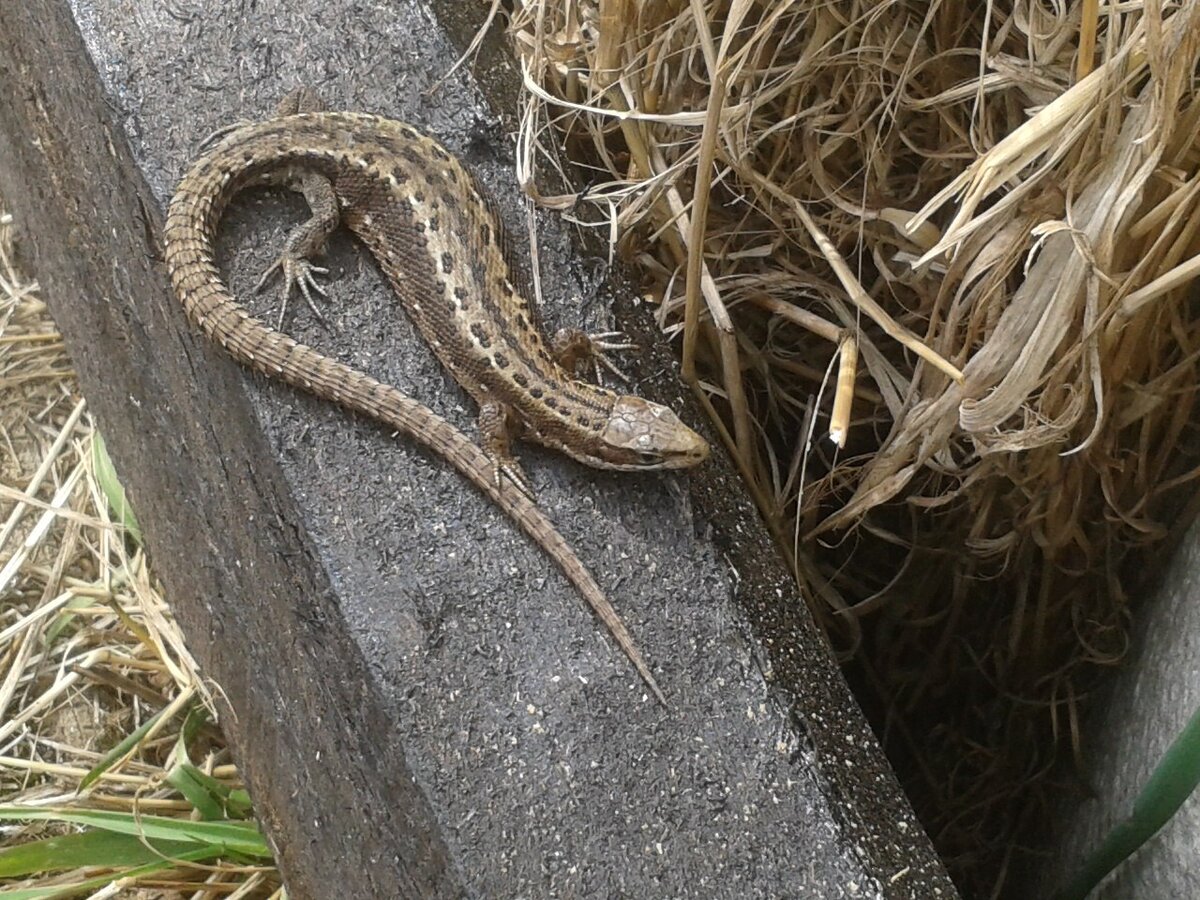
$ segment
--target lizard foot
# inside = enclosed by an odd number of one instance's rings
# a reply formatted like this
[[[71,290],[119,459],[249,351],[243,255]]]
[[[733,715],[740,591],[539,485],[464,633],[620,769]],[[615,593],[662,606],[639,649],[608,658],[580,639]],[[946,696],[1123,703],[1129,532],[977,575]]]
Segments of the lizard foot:
[[[623,332],[616,331],[588,334],[578,329],[564,328],[555,333],[552,343],[552,350],[558,361],[568,372],[575,373],[580,362],[589,363],[597,383],[603,383],[602,366],[627,385],[631,379],[616,366],[607,353],[638,350],[638,346],[627,339]]]
[[[493,477],[497,488],[503,489],[502,479],[508,479],[529,501],[536,502],[536,496],[533,488],[519,463],[513,457],[506,460],[493,460]]]
[[[510,414],[510,409],[500,402],[492,401],[481,404],[478,422],[481,438],[481,448],[492,464],[493,481],[497,489],[503,489],[502,479],[505,478],[530,500],[535,501],[534,491],[520,464],[510,451],[511,430],[514,426]]]
[[[263,274],[255,286],[256,293],[261,291],[276,271],[280,272],[283,278],[282,301],[276,329],[282,330],[285,315],[289,298],[294,288],[298,287],[309,307],[319,322],[325,325],[325,320],[312,295],[314,291],[322,296],[326,296],[326,290],[316,279],[316,275],[328,275],[328,269],[314,265],[307,258],[295,256],[285,251]]]

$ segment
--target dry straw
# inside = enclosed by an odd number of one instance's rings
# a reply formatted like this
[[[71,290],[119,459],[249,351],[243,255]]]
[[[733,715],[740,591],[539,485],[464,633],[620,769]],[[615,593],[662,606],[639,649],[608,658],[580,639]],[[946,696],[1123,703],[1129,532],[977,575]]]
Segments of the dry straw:
[[[109,506],[98,479],[93,445],[97,438],[78,390],[63,343],[49,318],[37,284],[22,275],[13,263],[11,218],[0,211],[0,805],[46,806],[176,817],[184,822],[197,813],[166,779],[180,761],[177,743],[184,717],[171,713],[211,699],[142,554],[110,519]],[[167,878],[173,891],[196,897],[266,897],[280,883],[273,871],[224,862],[176,870]],[[237,789],[241,782],[218,733],[208,726],[188,746],[199,768],[224,784]],[[67,824],[18,823],[7,817],[0,825],[0,844],[13,845],[72,832]],[[65,891],[98,872],[81,867],[38,875],[24,887]],[[144,735],[114,762],[104,762],[108,753],[156,713],[164,711]],[[132,896],[133,886],[110,887],[94,896]],[[114,868],[119,862],[100,848],[96,864]]]
[[[1138,562],[1190,518],[1177,490],[1196,475],[1193,404],[1200,347],[1193,280],[1200,271],[1200,103],[1193,74],[1200,44],[1200,4],[1151,0],[1143,3],[773,2],[682,0],[534,0],[517,3],[510,26],[528,90],[520,144],[521,175],[530,194],[600,229],[640,267],[666,333],[682,337],[683,369],[725,439],[773,532],[778,535],[834,644],[877,695],[878,717],[927,825],[960,876],[994,887],[1064,748],[1077,749],[1078,706],[1099,666],[1120,660]],[[590,189],[578,197],[543,197],[534,186],[538,168],[581,166]]]

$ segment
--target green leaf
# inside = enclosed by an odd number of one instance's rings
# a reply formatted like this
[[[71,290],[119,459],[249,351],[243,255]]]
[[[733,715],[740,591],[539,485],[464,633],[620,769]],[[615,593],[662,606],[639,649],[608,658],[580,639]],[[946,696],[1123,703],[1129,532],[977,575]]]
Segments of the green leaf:
[[[1083,900],[1106,875],[1127,859],[1160,830],[1189,797],[1200,782],[1200,710],[1199,708],[1165,753],[1135,802],[1131,815],[1114,827],[1084,862],[1068,884],[1055,894],[1056,900]]]
[[[60,900],[105,887],[118,879],[135,880],[144,876],[177,867],[174,862],[163,860],[116,873],[103,875],[66,885],[58,885],[47,887],[0,889],[0,900]],[[216,847],[202,847],[176,854],[177,859],[193,862],[209,859],[220,854]]]
[[[163,714],[166,707],[151,716],[136,729],[124,738],[113,748],[104,755],[82,780],[76,792],[83,792],[105,772],[126,755],[146,734]]]
[[[142,547],[142,534],[134,514],[128,503],[125,491],[117,477],[116,472],[108,455],[102,435],[97,431],[94,436],[92,446],[92,460],[97,482],[106,496],[110,508],[115,518],[138,545]]]
[[[185,762],[172,767],[166,778],[167,782],[178,790],[206,820],[244,819],[248,808],[234,809],[235,804],[231,803],[233,791],[230,787],[209,776],[192,764]]]
[[[186,749],[195,738],[199,731],[211,720],[208,712],[203,705],[195,705],[190,710],[180,731],[179,744],[177,751],[180,759],[189,759]]]
[[[175,746],[174,757],[177,761],[168,773],[166,780],[186,798],[205,820],[244,819],[248,817],[251,807],[248,794],[243,790],[236,790],[208,775],[190,762],[187,748],[198,732],[210,719],[204,707],[198,705],[192,707],[180,730]]]
[[[227,851],[254,858],[271,858],[272,854],[255,823],[248,821],[200,822],[148,815],[135,816],[130,813],[62,807],[28,807],[7,805],[0,807],[0,820],[38,820],[67,822],[123,834],[140,835],[150,840],[180,841],[220,847]]]
[[[43,639],[46,646],[52,646],[57,640],[77,618],[75,610],[92,606],[96,601],[90,597],[80,596],[72,599],[66,604],[63,611],[58,614],[47,628]]]
[[[41,872],[55,872],[81,867],[95,867],[114,868],[139,865],[160,860],[162,855],[175,856],[195,849],[194,843],[165,841],[151,842],[159,854],[150,849],[137,836],[94,830],[29,842],[0,850],[0,878],[15,878]],[[219,854],[219,848],[212,848],[214,856]]]

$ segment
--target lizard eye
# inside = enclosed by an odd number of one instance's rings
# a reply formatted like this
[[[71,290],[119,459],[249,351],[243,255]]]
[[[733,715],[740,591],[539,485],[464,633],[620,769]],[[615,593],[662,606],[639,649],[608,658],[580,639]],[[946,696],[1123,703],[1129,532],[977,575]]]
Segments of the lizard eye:
[[[661,462],[661,455],[657,453],[646,451],[638,451],[636,454],[639,462],[644,465],[653,465]]]

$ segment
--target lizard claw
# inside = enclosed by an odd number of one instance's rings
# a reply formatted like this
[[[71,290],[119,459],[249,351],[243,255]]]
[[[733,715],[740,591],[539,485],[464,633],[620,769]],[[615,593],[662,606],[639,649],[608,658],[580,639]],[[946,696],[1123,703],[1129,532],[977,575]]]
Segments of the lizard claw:
[[[282,273],[284,282],[282,292],[283,298],[279,315],[277,328],[282,330],[288,300],[294,288],[298,287],[311,311],[319,322],[325,325],[325,320],[312,295],[313,291],[322,296],[327,296],[326,288],[316,280],[316,276],[328,274],[327,268],[314,265],[306,258],[293,256],[285,252],[264,272],[255,286],[254,291],[259,293],[277,270]]]
[[[593,371],[597,383],[603,384],[602,366],[626,384],[630,382],[629,377],[616,366],[608,356],[608,351],[625,351],[638,349],[637,345],[629,341],[623,332],[615,331],[586,334],[579,329],[565,328],[556,333],[552,341],[552,348],[559,363],[569,372],[575,373],[578,362],[587,363]]]
[[[497,401],[481,403],[478,423],[481,436],[480,447],[491,464],[493,484],[498,491],[504,490],[503,480],[507,478],[530,502],[535,502],[535,495],[532,487],[519,463],[510,451],[510,408]]]
[[[597,333],[588,335],[591,345],[591,359],[597,383],[603,383],[601,370],[602,366],[624,383],[631,384],[631,378],[616,365],[609,356],[607,352],[635,351],[639,349],[637,344],[629,341],[624,333],[619,331]]]
[[[621,331],[590,333],[588,337],[595,348],[602,350],[638,350],[638,345],[629,341],[627,336]]]
[[[502,478],[507,478],[529,501],[536,502],[536,495],[525,473],[516,461],[511,459],[503,462],[498,461],[493,464],[493,476],[497,488],[503,490]]]

